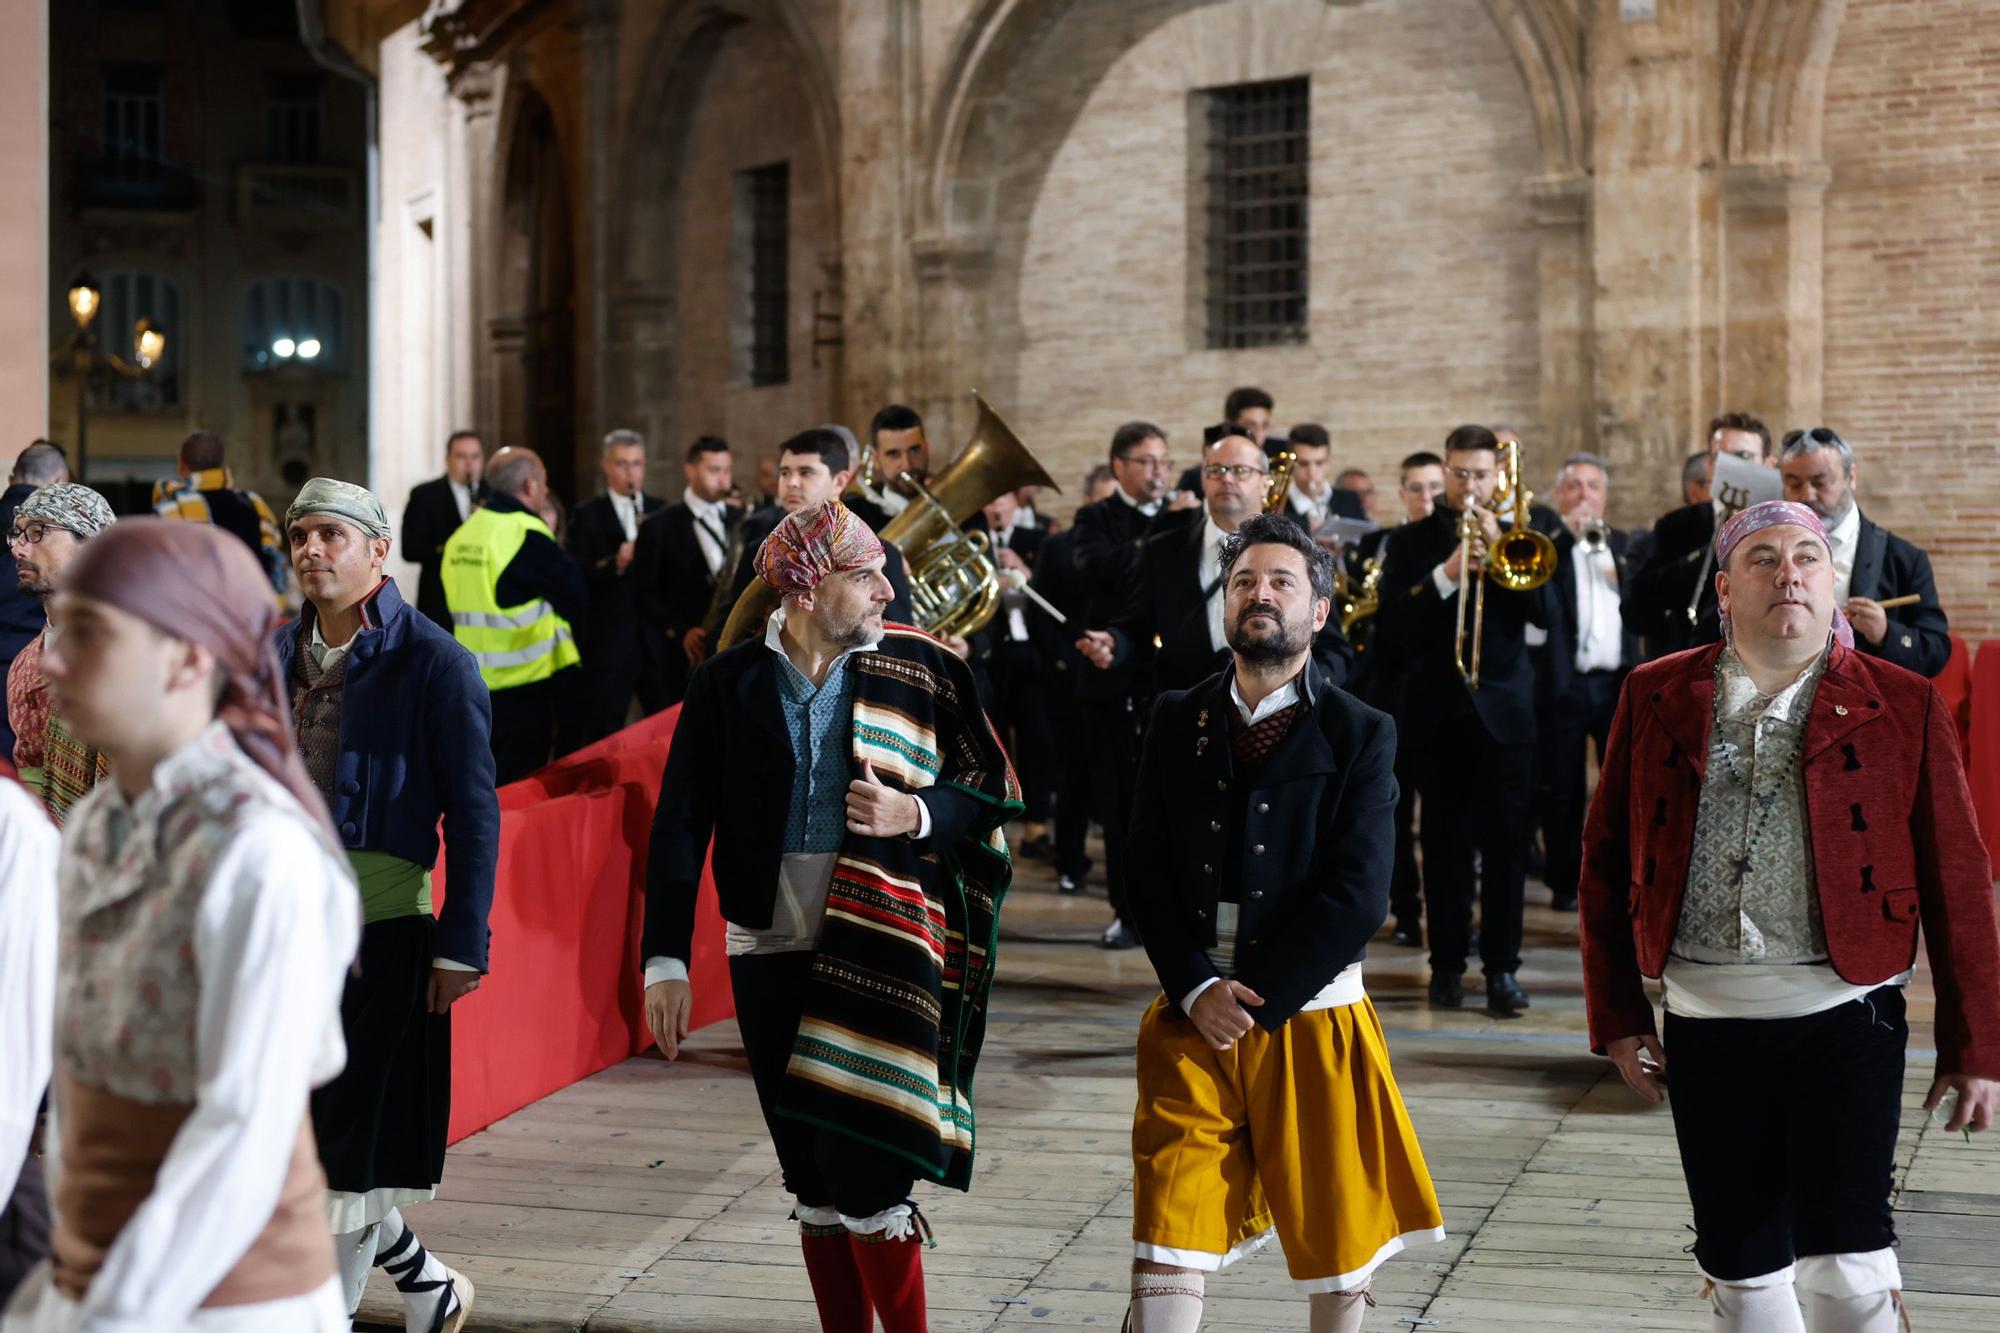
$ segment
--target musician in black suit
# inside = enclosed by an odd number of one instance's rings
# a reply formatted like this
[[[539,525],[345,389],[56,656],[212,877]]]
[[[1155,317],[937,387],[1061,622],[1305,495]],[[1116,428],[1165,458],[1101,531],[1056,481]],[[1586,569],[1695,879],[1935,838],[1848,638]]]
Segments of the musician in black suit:
[[[858,493],[847,494],[852,478],[852,435],[843,428],[823,426],[806,430],[782,443],[778,458],[778,503],[747,514],[730,545],[733,556],[725,594],[714,599],[711,608],[709,643],[716,644],[730,614],[745,591],[756,579],[754,564],[756,549],[785,516],[800,508],[838,499],[879,534],[880,526],[863,509],[881,513]],[[884,542],[885,573],[894,594],[884,616],[890,622],[913,623],[906,564],[899,549]]]
[[[1334,485],[1330,437],[1325,427],[1311,423],[1302,423],[1291,428],[1286,442],[1295,459],[1284,512],[1293,518],[1310,534],[1316,534],[1329,517],[1335,516],[1362,520],[1369,518],[1362,498],[1352,491]]]
[[[1626,626],[1642,639],[1648,660],[1690,647],[1714,642],[1721,636],[1712,574],[1697,587],[1705,557],[1716,532],[1719,502],[1707,500],[1670,511],[1653,524],[1649,554],[1632,574],[1622,605]],[[1715,456],[1728,453],[1750,462],[1773,463],[1771,431],[1762,421],[1745,413],[1728,413],[1711,420],[1709,433],[1710,477]],[[1693,622],[1687,613],[1691,604],[1697,608]]]
[[[1527,625],[1548,626],[1551,598],[1547,586],[1520,593],[1486,582],[1483,636],[1471,633],[1472,607],[1466,606],[1466,657],[1481,643],[1479,688],[1471,689],[1454,659],[1460,579],[1480,577],[1482,554],[1498,540],[1502,527],[1489,506],[1498,474],[1497,439],[1486,427],[1467,425],[1454,430],[1445,443],[1445,492],[1429,518],[1398,528],[1386,544],[1376,648],[1394,655],[1381,666],[1404,674],[1397,716],[1399,740],[1411,753],[1423,805],[1422,836],[1432,967],[1429,997],[1436,1007],[1457,1007],[1463,1003],[1461,975],[1467,963],[1476,853],[1481,858],[1481,954],[1489,1012],[1512,1018],[1528,1005],[1515,976],[1520,962],[1525,859],[1536,733],[1534,676],[1525,641]],[[1484,535],[1468,553],[1457,538],[1460,513],[1469,506],[1482,525]]]
[[[615,732],[624,725],[630,703],[636,692],[645,716],[665,708],[660,683],[664,639],[642,611],[632,572],[640,523],[665,506],[662,498],[643,493],[647,458],[644,438],[634,431],[618,429],[603,437],[600,462],[607,491],[578,505],[570,516],[567,547],[584,571],[589,588],[589,609],[577,628],[583,665],[577,696],[563,718],[571,734],[561,750],[573,750]]]
[[[1014,762],[1024,802],[1019,845],[1020,854],[1046,861],[1055,855],[1048,829],[1056,779],[1046,695],[1049,681],[1032,622],[1051,618],[1023,592],[1003,584],[999,609],[985,627],[969,637],[970,659],[989,719]],[[963,526],[967,532],[984,532],[1003,581],[1013,572],[1031,579],[1048,534],[1045,529],[1019,525],[1019,505],[1012,492],[1003,492]]]
[[[471,430],[458,430],[447,439],[445,475],[413,487],[404,508],[401,540],[404,558],[419,564],[417,609],[449,633],[453,628],[440,574],[444,544],[486,495],[484,475],[486,457],[481,437]]]
[[[710,653],[709,616],[719,573],[728,558],[732,531],[743,518],[743,510],[726,502],[733,485],[733,461],[727,441],[715,436],[700,436],[687,448],[682,500],[659,509],[640,524],[634,559],[637,592],[644,610],[662,634],[659,697],[669,705],[683,698],[690,673]]]
[[[1807,505],[1821,517],[1828,531],[1835,577],[1834,594],[1853,628],[1857,648],[1925,676],[1937,676],[1945,667],[1951,655],[1950,633],[1926,552],[1869,520],[1859,509],[1855,493],[1856,470],[1852,448],[1839,434],[1823,426],[1786,434],[1779,452],[1786,499]],[[1914,593],[1917,603],[1884,611],[1881,602]]]
[[[1578,452],[1563,461],[1553,493],[1561,524],[1553,535],[1558,569],[1549,586],[1553,597],[1546,641],[1534,651],[1541,742],[1537,781],[1545,850],[1545,876],[1556,910],[1575,911],[1583,823],[1587,808],[1587,742],[1594,741],[1602,759],[1624,677],[1638,661],[1638,642],[1621,621],[1621,591],[1628,577],[1629,535],[1604,523],[1610,473],[1606,462],[1596,454]]]
[[[1117,486],[1107,498],[1079,509],[1073,524],[1072,568],[1086,592],[1084,612],[1072,627],[1075,632],[1107,625],[1118,615],[1145,537],[1156,528],[1187,521],[1192,511],[1171,511],[1164,500],[1173,470],[1166,432],[1147,422],[1130,422],[1118,427],[1111,440],[1109,464]],[[1137,947],[1138,935],[1123,925],[1125,814],[1130,808],[1138,756],[1139,700],[1152,697],[1135,659],[1108,669],[1093,667],[1076,672],[1075,695],[1086,718],[1092,789],[1104,819],[1106,880],[1114,917],[1102,941],[1109,948]],[[1082,658],[1085,641],[1072,635],[1072,643]]]

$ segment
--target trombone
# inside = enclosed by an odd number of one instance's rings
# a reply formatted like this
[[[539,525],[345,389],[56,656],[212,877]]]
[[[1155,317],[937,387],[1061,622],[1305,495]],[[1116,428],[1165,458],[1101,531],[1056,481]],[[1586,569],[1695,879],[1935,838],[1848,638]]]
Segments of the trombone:
[[[1461,513],[1456,534],[1464,549],[1459,580],[1454,649],[1454,662],[1470,690],[1478,690],[1481,665],[1486,584],[1489,580],[1510,591],[1527,592],[1544,585],[1555,573],[1557,559],[1553,541],[1530,526],[1529,506],[1534,495],[1523,485],[1521,449],[1517,442],[1503,440],[1498,447],[1502,457],[1501,474],[1492,499],[1494,509],[1510,508],[1509,524],[1482,561],[1479,573],[1472,570],[1473,552],[1485,532],[1469,498]]]

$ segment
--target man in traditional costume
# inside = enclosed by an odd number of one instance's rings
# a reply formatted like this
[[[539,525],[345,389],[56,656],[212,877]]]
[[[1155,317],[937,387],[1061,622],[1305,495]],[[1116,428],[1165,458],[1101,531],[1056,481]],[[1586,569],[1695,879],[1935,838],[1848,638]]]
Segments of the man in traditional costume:
[[[1134,1256],[1129,1328],[1133,1333],[1194,1333],[1201,1321],[1205,1278],[1278,1236],[1297,1287],[1309,1297],[1312,1333],[1352,1333],[1363,1324],[1373,1269],[1411,1242],[1442,1240],[1442,1219],[1420,1147],[1392,1074],[1384,1034],[1361,977],[1365,946],[1387,917],[1397,799],[1394,722],[1328,683],[1313,658],[1313,640],[1332,610],[1335,558],[1282,513],[1253,516],[1223,542],[1218,557],[1231,665],[1191,689],[1161,695],[1148,731],[1129,837],[1129,906],[1164,990],[1143,1017],[1138,1043],[1139,1096],[1134,1125]]]
[[[1890,1201],[1908,1035],[1904,996],[1922,923],[1936,990],[1937,1073],[1924,1109],[1957,1094],[1948,1130],[1988,1128],[2000,1098],[2000,949],[1985,851],[1978,836],[1951,713],[1924,677],[1857,650],[1834,596],[1835,565],[1822,521],[1803,504],[1772,502],[1748,507],[1723,526],[1714,543],[1723,642],[1665,657],[1634,670],[1624,687],[1586,829],[1580,891],[1585,992],[1593,1050],[1611,1056],[1631,1088],[1658,1103],[1671,1068],[1671,1108],[1695,1223],[1694,1259],[1710,1283],[1714,1330],[1733,1333],[1888,1333],[1899,1324],[1901,1282]],[[1658,1030],[1643,978],[1664,981],[1665,1033]]]
[[[69,809],[106,774],[102,753],[78,738],[53,706],[41,659],[55,632],[52,623],[47,625],[13,660],[7,676],[7,710],[16,738],[14,760],[23,781],[40,797],[58,827]],[[84,544],[112,526],[116,518],[108,502],[98,492],[80,484],[64,482],[42,486],[21,503],[15,512],[10,539],[20,589],[47,602],[61,587],[65,569]]]
[[[892,596],[880,543],[865,523],[835,500],[791,512],[759,547],[755,569],[784,598],[761,637],[719,654],[694,674],[673,739],[652,839],[643,943],[648,1025],[670,1060],[688,1031],[690,947],[700,875],[710,839],[740,1033],[795,1212],[822,1325],[830,1333],[867,1333],[872,1308],[886,1333],[919,1333],[927,1327],[920,1245],[929,1235],[910,1192],[917,1176],[968,1189],[973,1155],[972,1074],[983,1036],[999,909],[1012,875],[1001,827],[1021,809],[1017,786],[964,663],[923,632],[882,619]]]
[[[347,979],[341,1014],[349,1058],[342,1074],[313,1095],[314,1126],[329,1186],[328,1211],[348,1311],[357,1309],[370,1267],[383,1266],[396,1283],[416,1333],[458,1333],[472,1309],[472,1284],[426,1251],[404,1221],[401,1206],[433,1198],[443,1170],[450,1103],[451,1006],[477,986],[485,969],[499,837],[489,697],[470,653],[403,599],[395,582],[383,575],[392,533],[380,499],[358,485],[317,477],[307,482],[285,516],[293,567],[307,602],[298,621],[278,630],[275,647],[293,705],[298,748],[360,884],[364,924],[357,971]],[[433,919],[431,872],[438,856],[441,819],[451,880],[441,919]]]
[[[324,1182],[308,1116],[308,1090],[338,1072],[343,1058],[337,1003],[360,929],[353,877],[296,753],[269,635],[274,608],[257,561],[234,536],[209,526],[148,521],[114,526],[79,552],[51,609],[58,632],[42,657],[60,711],[82,738],[110,755],[113,774],[71,812],[61,858],[51,1126],[55,1220],[51,1262],[29,1274],[0,1324],[5,1333],[331,1333],[347,1328],[323,1213]]]
[[[33,1135],[50,1072],[57,940],[56,877],[59,836],[40,805],[15,778],[11,766],[0,758],[0,979],[0,1104],[0,1307],[29,1269],[47,1254],[48,1212],[42,1175],[32,1152]]]

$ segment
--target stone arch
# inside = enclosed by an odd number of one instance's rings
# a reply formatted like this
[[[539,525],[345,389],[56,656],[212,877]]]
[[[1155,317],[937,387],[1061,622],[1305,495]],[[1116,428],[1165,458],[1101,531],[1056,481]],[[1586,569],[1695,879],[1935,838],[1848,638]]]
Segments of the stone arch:
[[[1730,37],[1725,90],[1725,150],[1730,163],[1789,164],[1817,163],[1821,158],[1826,82],[1848,0],[1747,0]]]
[[[498,141],[504,147],[499,180],[492,289],[496,297],[488,332],[501,442],[531,446],[542,455],[557,493],[575,499],[579,468],[575,445],[577,414],[577,269],[572,161],[558,118],[557,104],[523,78],[509,78]]]
[[[1586,169],[1589,155],[1584,77],[1585,28],[1573,0],[1483,0],[1486,10],[1512,52],[1533,106],[1545,173],[1549,178],[1568,178]]]
[[[639,426],[656,445],[681,429],[675,405],[657,389],[680,373],[681,225],[689,153],[711,73],[731,37],[753,28],[776,43],[803,96],[818,193],[830,231],[822,248],[830,286],[838,272],[840,120],[833,68],[798,0],[705,0],[670,8],[645,45],[643,84],[623,116],[615,155],[626,206],[619,210],[610,237],[612,389],[610,415]],[[811,293],[799,292],[794,300],[811,300]]]

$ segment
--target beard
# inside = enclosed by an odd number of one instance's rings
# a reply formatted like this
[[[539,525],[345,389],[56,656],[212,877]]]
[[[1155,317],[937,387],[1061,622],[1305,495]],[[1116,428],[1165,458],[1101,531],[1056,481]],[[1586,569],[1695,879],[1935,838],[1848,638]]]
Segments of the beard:
[[[844,648],[861,647],[874,639],[881,633],[886,607],[871,607],[856,615],[854,620],[833,624],[828,627],[828,637],[835,643]]]
[[[1239,617],[1229,637],[1229,646],[1244,661],[1253,664],[1262,664],[1284,662],[1307,650],[1311,641],[1310,631],[1303,622],[1287,622],[1279,608],[1265,605],[1248,607]],[[1254,629],[1249,624],[1251,617],[1262,614],[1270,617],[1273,623],[1269,629]]]

